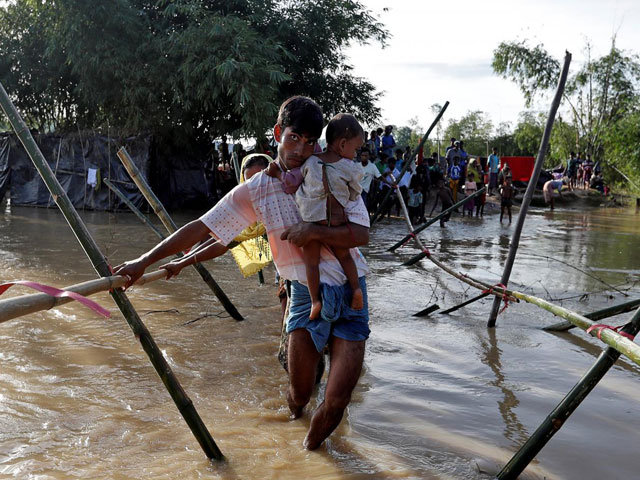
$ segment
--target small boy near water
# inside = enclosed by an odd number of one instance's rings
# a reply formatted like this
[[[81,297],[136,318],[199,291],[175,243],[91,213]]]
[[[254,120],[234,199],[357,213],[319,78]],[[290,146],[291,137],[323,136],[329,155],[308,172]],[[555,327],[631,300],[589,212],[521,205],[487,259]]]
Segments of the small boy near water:
[[[303,221],[330,226],[338,226],[347,223],[344,208],[350,200],[355,201],[360,197],[362,189],[360,183],[363,176],[363,170],[359,163],[354,162],[356,151],[364,142],[364,130],[353,115],[341,113],[331,119],[326,128],[327,149],[323,152],[309,157],[300,169],[299,175],[292,171],[278,171],[273,166],[267,173],[281,178],[285,191],[291,194],[297,183],[296,199]],[[322,310],[319,265],[321,242],[311,242],[302,247],[307,279],[307,284],[312,303],[309,319],[319,319]],[[349,249],[332,247],[332,251],[340,263],[352,291],[351,308],[358,311],[364,308],[364,297],[360,285],[356,266]]]
[[[408,195],[408,211],[410,218],[410,222],[415,223],[421,216],[421,209],[423,201],[423,195],[421,189],[421,185],[419,181],[419,178],[414,176],[411,181],[410,188]]]
[[[505,210],[506,209],[508,213],[509,221],[510,225],[512,221],[512,215],[511,208],[513,204],[514,189],[512,185],[512,176],[507,176],[503,184],[500,189],[501,201],[501,208],[500,223],[502,223]]]
[[[438,179],[437,185],[438,189],[434,203],[429,216],[431,216],[436,207],[439,199],[442,206],[442,212],[449,208],[454,204],[453,196],[449,187],[445,186],[444,179]],[[440,227],[444,228],[446,223],[450,218],[451,214],[450,212],[444,216],[440,220]]]

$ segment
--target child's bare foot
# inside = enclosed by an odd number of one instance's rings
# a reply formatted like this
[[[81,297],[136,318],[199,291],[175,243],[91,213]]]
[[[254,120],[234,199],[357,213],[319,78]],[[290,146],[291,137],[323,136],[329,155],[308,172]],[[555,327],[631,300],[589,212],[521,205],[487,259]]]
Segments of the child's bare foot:
[[[322,307],[322,303],[319,301],[315,302],[312,302],[311,311],[309,317],[310,320],[315,320],[319,318],[321,313]]]
[[[351,304],[351,308],[355,310],[360,310],[364,308],[364,303],[363,294],[362,290],[359,288],[353,291],[353,292]]]

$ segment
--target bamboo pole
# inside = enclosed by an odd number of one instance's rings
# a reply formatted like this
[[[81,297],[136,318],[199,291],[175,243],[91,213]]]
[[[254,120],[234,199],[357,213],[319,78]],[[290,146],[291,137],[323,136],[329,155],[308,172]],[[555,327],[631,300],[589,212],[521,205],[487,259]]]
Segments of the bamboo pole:
[[[439,309],[439,305],[435,304],[433,304],[428,307],[412,315],[417,317],[426,316],[435,311]]]
[[[585,331],[596,324],[590,319],[540,298],[498,286],[474,279],[468,275],[457,272],[442,262],[436,259],[422,244],[418,236],[413,239],[429,260],[443,270],[461,281],[478,289],[483,289],[482,293],[492,294],[501,299],[507,298],[526,301],[569,321]],[[591,336],[596,336],[603,342],[624,354],[635,363],[640,365],[640,347],[620,334],[610,329],[605,329],[598,333],[594,330],[590,332]],[[403,199],[399,199],[405,215],[405,219],[409,229],[413,229]]]
[[[472,298],[450,308],[439,312],[441,314],[448,314],[457,310],[486,297],[490,294],[484,292],[479,295]]]
[[[153,192],[140,172],[124,147],[121,147],[117,154],[123,165],[148,202],[152,207],[154,211],[170,234],[176,231],[177,227],[162,204]],[[200,263],[196,263],[192,265],[207,284],[226,310],[236,321],[245,320],[211,275],[207,269]]]
[[[535,190],[544,161],[555,117],[561,101],[565,86],[572,55],[567,51],[565,55],[564,65],[561,73],[556,91],[549,113],[538,153],[530,179],[524,196],[521,205],[513,235],[509,248],[508,256],[506,261],[500,283],[504,285],[508,284],[518,248],[521,234],[528,209]],[[493,303],[487,326],[490,328],[495,327],[496,320],[501,302],[500,298],[495,297]]]
[[[57,306],[75,301],[69,297],[53,297],[44,293],[39,293],[7,298],[0,301],[0,323],[19,317],[39,311],[48,310]],[[78,293],[84,296],[89,296],[99,292],[107,291],[116,288],[122,287],[127,283],[127,278],[123,276],[109,276],[61,288],[64,290]],[[167,273],[166,270],[158,270],[144,275],[137,280],[134,285],[142,285],[166,278]]]
[[[132,212],[158,236],[162,239],[166,238],[164,234],[158,230],[155,226],[130,200],[114,185],[107,179],[102,180],[107,186]]]
[[[640,305],[640,298],[632,301],[627,302],[583,315],[587,318],[595,321],[603,319],[623,313],[629,312]],[[546,331],[555,331],[560,332],[569,330],[576,327],[571,322],[564,321],[542,328]]]
[[[440,120],[449,105],[449,101],[446,101],[444,105],[427,131],[423,136],[418,146],[413,151],[410,159],[403,166],[398,177],[398,181],[400,181],[415,157],[423,146],[430,133]],[[391,189],[389,189],[370,221],[371,225],[377,220],[378,216],[384,209],[391,195]]]
[[[516,479],[559,429],[615,363],[620,356],[620,352],[610,346],[600,354],[597,360],[556,407],[546,418],[534,433],[505,466],[497,476],[498,480],[509,480]],[[640,309],[638,309],[631,320],[621,331],[634,336],[640,331]]]
[[[215,443],[190,399],[175,376],[166,360],[151,335],[124,293],[118,289],[113,289],[110,293],[143,348],[186,422],[209,459],[224,460],[223,455]],[[111,272],[107,261],[97,245],[40,151],[27,126],[19,114],[0,82],[0,105],[7,116],[13,128],[50,192],[54,200],[62,212],[97,273],[102,277],[110,276]]]
[[[436,222],[445,215],[458,208],[470,199],[474,198],[482,194],[486,191],[486,187],[484,187],[461,200],[443,211],[435,217],[415,228],[412,232],[408,234],[401,240],[388,249],[387,251],[394,251],[405,244],[407,242],[415,235],[421,232]],[[410,264],[416,263],[414,262]]]

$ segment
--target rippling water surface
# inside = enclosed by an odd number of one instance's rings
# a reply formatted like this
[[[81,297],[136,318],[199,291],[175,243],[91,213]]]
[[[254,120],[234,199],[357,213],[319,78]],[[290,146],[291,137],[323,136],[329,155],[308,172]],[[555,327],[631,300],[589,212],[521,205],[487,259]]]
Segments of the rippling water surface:
[[[510,306],[499,316],[497,329],[485,328],[491,302],[488,298],[449,315],[411,316],[434,302],[444,309],[478,293],[426,262],[410,268],[399,265],[417,252],[412,245],[390,254],[386,249],[405,234],[404,224],[396,218],[373,227],[370,245],[363,249],[372,270],[369,282],[372,334],[367,346],[364,372],[342,424],[322,449],[311,453],[300,448],[310,418],[289,422],[284,395],[287,379],[276,358],[279,339],[279,314],[273,270],[266,271],[267,284],[259,286],[256,278],[243,279],[230,256],[206,263],[210,271],[247,320],[240,323],[229,318],[195,271],[185,270],[178,279],[131,289],[128,294],[229,462],[222,465],[208,463],[131,331],[106,293],[92,297],[114,312],[107,320],[74,303],[0,324],[0,477],[45,479],[70,478],[146,479],[150,478],[275,479],[328,478],[367,479],[486,479],[492,464],[506,462],[596,359],[603,344],[575,329],[568,333],[550,334],[540,329],[559,320],[536,307],[522,303]],[[551,213],[534,209],[527,218],[511,285],[584,313],[640,296],[640,217],[632,210],[561,210]],[[621,359],[535,460],[527,474],[533,478],[573,479],[636,478],[640,462],[634,452],[640,441],[640,368]],[[0,213],[0,280],[27,279],[62,287],[96,277],[62,216],[57,211],[12,207]],[[453,218],[445,230],[434,225],[421,236],[437,257],[474,277],[497,283],[513,227],[501,226],[491,210],[484,220]],[[114,264],[136,256],[157,243],[155,235],[130,214],[83,213],[91,233]],[[2,297],[31,293],[16,286]],[[186,223],[195,213],[176,215],[177,223]],[[628,299],[602,282],[627,290]],[[627,314],[611,319],[612,324],[626,323]]]

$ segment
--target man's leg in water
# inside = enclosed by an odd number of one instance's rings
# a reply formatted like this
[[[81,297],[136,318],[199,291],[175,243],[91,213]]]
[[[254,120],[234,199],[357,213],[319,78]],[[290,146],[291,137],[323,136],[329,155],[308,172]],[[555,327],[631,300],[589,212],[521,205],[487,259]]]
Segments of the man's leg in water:
[[[351,341],[332,336],[330,342],[330,368],[324,400],[314,413],[308,433],[304,441],[304,446],[310,450],[316,449],[333,431],[339,425],[360,375],[365,351],[365,340],[357,341]]]
[[[309,332],[303,328],[292,330],[289,334],[288,359],[289,377],[289,386],[287,394],[287,401],[292,414],[293,418],[299,418],[302,414],[304,406],[308,403],[313,391],[315,385],[317,364],[321,357],[321,353],[317,352],[315,345]]]

